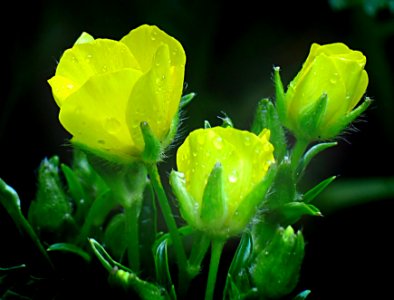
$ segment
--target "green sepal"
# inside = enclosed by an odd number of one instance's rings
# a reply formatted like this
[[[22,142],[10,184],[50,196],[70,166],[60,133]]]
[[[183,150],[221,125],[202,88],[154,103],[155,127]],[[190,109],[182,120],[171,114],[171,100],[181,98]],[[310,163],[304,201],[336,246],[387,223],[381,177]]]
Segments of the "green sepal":
[[[231,220],[231,223],[235,229],[245,228],[246,225],[250,222],[257,211],[261,207],[265,200],[267,191],[271,188],[274,179],[277,171],[276,165],[272,165],[265,176],[263,180],[255,186],[251,192],[246,196],[239,206]],[[231,233],[231,229],[230,228],[229,236],[238,233],[236,232]]]
[[[285,101],[286,101],[284,88],[283,85],[280,75],[280,67],[275,65],[274,70],[274,75],[275,95],[275,101],[277,112],[279,117],[282,122],[285,122],[287,116],[286,109],[286,105]]]
[[[142,160],[146,163],[156,163],[161,160],[162,152],[162,147],[160,142],[156,136],[155,136],[147,122],[141,122],[140,127],[143,137],[145,145],[144,151],[143,152],[141,156],[142,156]]]
[[[157,282],[166,289],[168,294],[169,294],[171,299],[177,299],[174,285],[172,281],[168,259],[167,240],[164,240],[156,246],[153,250],[155,264],[156,278]]]
[[[114,216],[113,216],[106,228],[104,234],[103,242],[108,250],[112,255],[119,260],[124,256],[127,246],[126,227],[125,213],[120,213]]]
[[[346,115],[343,119],[342,121],[343,127],[338,129],[338,132],[347,126],[357,118],[371,105],[372,101],[372,99],[368,97],[366,97],[364,101],[353,110]]]
[[[220,126],[225,128],[227,127],[231,127],[234,128],[234,125],[232,120],[231,119],[226,113],[222,112],[223,116],[218,116],[219,119],[222,120],[222,125]]]
[[[253,123],[252,124],[251,131],[257,135],[265,128],[269,129],[271,134],[270,137],[270,141],[274,146],[274,156],[276,160],[280,162],[286,154],[286,142],[285,133],[281,122],[279,118],[278,113],[274,105],[270,100],[265,98],[259,101],[255,114]]]
[[[196,93],[192,92],[190,93],[185,95],[181,97],[179,108],[182,109],[188,105],[194,98],[196,95]]]
[[[89,239],[90,244],[94,253],[100,262],[103,266],[109,273],[109,282],[114,285],[119,285],[126,290],[133,290],[139,295],[140,299],[147,300],[162,300],[166,299],[164,295],[165,293],[164,289],[157,285],[141,279],[131,270],[119,263],[115,261],[97,241],[93,239]]]
[[[283,226],[290,225],[291,225],[297,222],[302,216],[306,215],[317,216],[321,217],[322,215],[319,209],[313,205],[302,202],[292,202],[284,205],[279,209],[275,212],[279,215],[280,224],[285,225]]]
[[[15,190],[7,184],[0,178],[0,202],[4,207],[8,214],[14,222],[16,226],[23,234],[27,234],[30,238],[47,263],[50,267],[50,269],[53,269],[53,265],[48,255],[39,238],[34,230],[30,224],[23,215],[20,204],[20,200],[19,196]]]
[[[59,175],[59,159],[56,155],[48,159],[44,159],[39,166],[38,175],[38,188],[35,199],[31,203],[28,213],[28,220],[36,230],[41,231],[55,232],[65,225],[66,222],[73,222],[71,214],[71,205],[67,197]]]
[[[337,145],[337,142],[327,142],[325,143],[320,143],[315,145],[308,150],[304,155],[301,160],[298,173],[302,174],[305,170],[309,164],[312,159],[318,154],[323,151],[329,148],[333,147]]]
[[[311,290],[306,290],[304,291],[303,291],[294,297],[293,300],[305,300],[311,292]]]
[[[299,121],[299,129],[298,127],[299,132],[295,132],[295,134],[298,138],[306,140],[311,141],[319,137],[320,124],[325,113],[328,101],[328,95],[324,92],[317,101],[302,114]]]
[[[182,216],[191,226],[196,227],[198,218],[199,210],[199,205],[188,192],[186,188],[186,184],[184,174],[178,171],[172,170],[170,174],[170,178],[169,179],[172,190],[180,204],[180,211]]]
[[[208,120],[204,120],[204,129],[212,128],[211,127],[211,125]]]
[[[227,202],[226,195],[224,191],[222,172],[223,170],[221,163],[216,163],[210,174],[206,185],[204,191],[203,195],[200,215],[201,225],[209,231],[214,233],[216,229],[220,229],[222,227],[223,223],[227,216]]]
[[[285,229],[282,227],[278,228],[273,238],[261,252],[257,256],[250,269],[252,279],[259,291],[260,296],[264,298],[280,298],[290,293],[295,287],[298,281],[299,273],[304,255],[304,240],[301,232],[294,233],[293,227],[289,226]]]
[[[315,186],[307,192],[302,196],[302,201],[305,203],[309,203],[315,199],[324,189],[336,179],[336,176],[332,176],[324,180]]]
[[[87,262],[91,262],[91,255],[87,252],[85,251],[81,248],[73,244],[67,243],[57,243],[50,245],[47,249],[47,251],[51,252],[52,251],[58,251],[67,253],[71,253],[80,257]]]

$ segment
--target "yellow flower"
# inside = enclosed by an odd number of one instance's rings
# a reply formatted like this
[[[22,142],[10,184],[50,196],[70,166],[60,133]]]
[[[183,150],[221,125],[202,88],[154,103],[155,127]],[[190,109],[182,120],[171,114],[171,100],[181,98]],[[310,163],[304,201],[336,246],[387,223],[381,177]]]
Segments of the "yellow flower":
[[[290,129],[299,138],[308,140],[329,139],[334,137],[338,134],[352,121],[367,108],[369,101],[365,101],[361,107],[353,111],[365,92],[368,84],[368,76],[364,68],[367,59],[361,52],[352,50],[342,43],[337,43],[322,45],[314,43],[311,47],[310,52],[300,71],[290,84],[285,95],[284,104],[284,111],[281,116],[286,127]]]
[[[239,130],[229,127],[225,128],[216,127],[207,129],[199,129],[191,132],[184,142],[179,148],[177,154],[177,162],[178,172],[172,171],[170,179],[173,190],[181,205],[181,212],[185,220],[191,225],[214,236],[228,237],[237,234],[242,231],[256,211],[258,205],[263,199],[268,186],[265,180],[268,169],[274,161],[272,145],[269,141],[270,132],[265,128],[259,136],[247,131]]]
[[[96,39],[84,32],[71,49],[66,50],[62,56],[56,70],[55,75],[48,82],[52,88],[53,96],[60,109],[59,119],[64,128],[73,136],[71,141],[75,144],[106,158],[117,162],[129,162],[139,157],[144,150],[144,142],[140,128],[140,122],[147,122],[156,138],[163,142],[167,137],[178,109],[183,87],[184,73],[186,57],[182,46],[178,41],[155,26],[143,25],[133,30],[119,41],[107,39]]]

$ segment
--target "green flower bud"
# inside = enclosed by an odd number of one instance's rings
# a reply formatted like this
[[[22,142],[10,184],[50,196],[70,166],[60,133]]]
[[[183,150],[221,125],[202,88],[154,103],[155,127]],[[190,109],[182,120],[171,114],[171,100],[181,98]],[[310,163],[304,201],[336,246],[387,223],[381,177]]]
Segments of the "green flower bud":
[[[250,269],[253,281],[262,295],[269,298],[279,298],[285,296],[293,290],[297,283],[300,269],[304,254],[304,241],[301,231],[295,233],[292,227],[288,226],[285,230],[282,226],[277,230],[272,239],[260,252],[256,257]]]
[[[38,188],[36,198],[32,202],[29,209],[28,216],[29,221],[36,229],[40,230],[56,231],[62,226],[65,221],[71,219],[71,206],[64,191],[59,175],[59,158],[55,156],[49,159],[44,159],[41,164],[38,171]]]
[[[368,76],[364,68],[367,59],[361,52],[349,49],[345,44],[337,43],[322,45],[314,43],[311,47],[310,52],[301,70],[290,84],[284,96],[279,92],[277,107],[280,115],[285,126],[299,138],[309,141],[330,139],[336,136],[368,107],[371,102],[369,98],[354,110],[366,90],[368,83]],[[280,69],[276,68],[276,84],[279,89],[281,85],[278,75]]]

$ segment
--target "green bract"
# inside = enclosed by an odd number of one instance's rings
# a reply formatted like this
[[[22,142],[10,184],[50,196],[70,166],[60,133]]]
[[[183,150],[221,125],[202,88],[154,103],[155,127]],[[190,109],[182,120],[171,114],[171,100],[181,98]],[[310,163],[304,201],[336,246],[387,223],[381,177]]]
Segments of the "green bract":
[[[178,172],[172,171],[170,180],[174,192],[180,202],[182,215],[190,225],[213,236],[226,237],[235,235],[242,231],[250,220],[262,200],[269,185],[267,181],[267,172],[270,166],[274,161],[272,144],[268,141],[270,133],[267,129],[262,131],[259,136],[247,131],[238,130],[230,127],[215,127],[192,131],[177,151],[177,160]]]

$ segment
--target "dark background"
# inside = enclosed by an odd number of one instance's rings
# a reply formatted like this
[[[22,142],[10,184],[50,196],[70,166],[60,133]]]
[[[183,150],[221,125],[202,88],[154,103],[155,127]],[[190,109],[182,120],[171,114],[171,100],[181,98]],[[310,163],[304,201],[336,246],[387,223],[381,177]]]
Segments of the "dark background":
[[[247,129],[251,124],[257,101],[264,97],[273,97],[272,66],[280,65],[283,82],[287,85],[300,68],[308,53],[311,43],[345,42],[352,49],[361,50],[367,57],[366,69],[371,79],[366,94],[376,100],[351,131],[340,137],[338,146],[326,151],[313,161],[303,184],[306,188],[331,175],[339,175],[337,182],[316,203],[326,217],[322,218],[304,218],[301,223],[308,244],[298,290],[312,289],[311,299],[354,299],[364,296],[373,299],[386,299],[392,294],[393,250],[391,244],[394,185],[393,181],[394,81],[394,15],[386,6],[373,12],[373,6],[356,5],[342,9],[336,9],[327,1],[258,1],[193,1],[170,0],[165,1],[81,1],[53,1],[9,2],[9,7],[2,10],[2,71],[0,109],[0,177],[19,193],[24,211],[35,194],[37,168],[42,159],[57,154],[63,162],[69,162],[71,151],[66,145],[69,136],[57,120],[58,110],[46,81],[54,74],[57,62],[63,51],[71,46],[83,30],[95,36],[118,40],[134,28],[144,23],[157,25],[182,43],[187,55],[186,78],[187,92],[197,92],[197,97],[187,108],[183,125],[184,134],[203,125],[205,119],[213,125],[221,123],[217,117],[223,111],[231,117],[238,128]],[[12,245],[13,237],[18,234],[0,206],[0,248],[8,254],[2,257],[12,260],[10,253],[18,254]],[[162,169],[175,167],[172,153]]]

